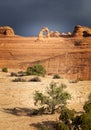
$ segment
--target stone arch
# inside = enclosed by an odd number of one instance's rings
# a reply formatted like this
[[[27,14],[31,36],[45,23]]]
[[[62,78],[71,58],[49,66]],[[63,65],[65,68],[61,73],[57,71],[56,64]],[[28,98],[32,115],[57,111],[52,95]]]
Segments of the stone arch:
[[[38,39],[45,38],[49,38],[50,36],[50,32],[48,28],[47,27],[43,27],[41,31],[40,32],[38,37],[40,38]]]
[[[0,35],[10,36],[14,36],[14,31],[11,27],[7,26],[1,26],[0,29]]]

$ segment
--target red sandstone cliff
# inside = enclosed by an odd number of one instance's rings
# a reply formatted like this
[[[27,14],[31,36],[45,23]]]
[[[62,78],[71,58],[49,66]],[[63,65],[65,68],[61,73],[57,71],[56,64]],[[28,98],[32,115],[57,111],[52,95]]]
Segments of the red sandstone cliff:
[[[15,68],[26,69],[27,67],[37,63],[43,64],[46,68],[48,74],[60,73],[63,77],[68,78],[78,78],[87,80],[91,80],[91,37],[85,37],[87,38],[81,37],[75,37],[65,38],[61,37],[57,38],[46,38],[43,40],[37,40],[37,37],[23,38],[25,37],[8,37],[4,36],[3,38],[1,35],[0,40],[0,68],[6,67],[11,68]]]

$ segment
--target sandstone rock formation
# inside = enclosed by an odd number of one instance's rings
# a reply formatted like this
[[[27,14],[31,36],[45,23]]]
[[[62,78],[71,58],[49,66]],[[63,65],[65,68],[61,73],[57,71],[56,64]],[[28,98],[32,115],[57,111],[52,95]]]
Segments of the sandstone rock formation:
[[[86,37],[91,36],[91,28],[84,26],[77,25],[77,27],[76,25],[73,32],[73,36],[80,37]]]
[[[67,33],[62,32],[60,36],[63,37],[71,37],[72,35],[72,33],[71,32],[67,32]]]
[[[41,31],[39,33],[38,39],[39,37],[39,39],[43,39],[45,37],[49,38],[50,36],[49,29],[47,27],[43,27]]]
[[[0,27],[0,36],[14,36],[14,31],[11,27],[7,26],[2,26],[4,27]]]
[[[41,31],[39,33],[38,38],[39,40],[43,40],[43,38],[50,38],[53,37],[51,38],[56,37],[60,37],[60,33],[57,31],[54,32],[49,30],[47,27],[43,27]]]
[[[60,37],[60,33],[57,31],[53,32],[52,30],[50,33],[50,37]]]
[[[14,36],[12,39],[12,35],[14,35],[14,32],[13,32],[9,34],[13,34],[9,37],[8,38],[0,37],[0,68],[7,67],[7,68],[16,69],[24,69],[24,70],[28,67],[33,65],[37,63],[44,65],[48,74],[52,74],[59,73],[62,77],[72,79],[76,79],[91,80],[91,37],[87,38],[83,37],[83,34],[82,32],[81,35],[82,37],[68,37],[67,39],[68,34],[67,33],[65,37],[58,36],[60,37],[56,38],[55,39],[56,35],[51,35],[55,33],[50,31],[49,30],[48,28],[43,28],[39,35],[39,37],[44,39],[43,41],[39,40],[35,41],[37,37],[27,37],[29,38],[22,37],[18,37]],[[5,35],[3,33],[5,32],[1,31],[2,32],[1,35]],[[60,35],[59,34],[57,31],[56,34]],[[84,30],[80,31],[83,32],[83,31]],[[1,29],[2,31],[2,26]],[[10,27],[9,30],[11,29]],[[47,33],[45,34],[42,33]]]

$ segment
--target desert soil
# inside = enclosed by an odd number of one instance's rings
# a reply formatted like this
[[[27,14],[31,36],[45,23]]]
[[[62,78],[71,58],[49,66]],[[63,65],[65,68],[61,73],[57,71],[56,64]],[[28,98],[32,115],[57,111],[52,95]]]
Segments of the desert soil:
[[[12,79],[15,79],[15,77],[10,77],[10,74],[8,73],[4,73],[0,72],[0,130],[38,130],[37,125],[38,123],[54,121],[58,120],[59,114],[49,115],[35,116],[31,116],[27,115],[27,113],[30,109],[36,107],[34,106],[33,95],[36,89],[44,93],[46,92],[47,88],[52,81],[58,82],[61,83],[65,83],[67,86],[66,92],[67,91],[71,94],[72,98],[69,102],[68,100],[68,107],[72,109],[74,109],[79,112],[79,111],[83,111],[83,105],[84,103],[87,99],[89,93],[91,93],[91,81],[80,81],[77,83],[69,83],[69,80],[67,79],[52,79],[52,76],[39,77],[41,78],[41,82],[12,82]],[[20,114],[18,116],[11,113],[14,108],[16,108],[20,110]],[[28,79],[32,78],[29,76],[25,76],[24,78],[28,80]],[[23,110],[25,111],[22,111]]]

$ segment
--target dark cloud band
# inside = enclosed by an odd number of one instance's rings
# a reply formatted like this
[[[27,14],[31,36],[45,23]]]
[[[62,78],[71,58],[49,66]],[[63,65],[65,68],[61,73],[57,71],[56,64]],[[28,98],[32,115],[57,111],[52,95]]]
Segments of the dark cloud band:
[[[89,0],[75,0],[77,1],[69,0],[17,0],[0,0],[0,25],[7,25],[12,26],[15,30],[16,34],[25,35],[37,35],[40,30],[42,26],[47,26],[51,29],[61,31],[59,32],[66,31],[72,31],[72,29],[76,24],[80,24],[84,25],[91,26],[91,22],[90,24],[91,19],[90,15],[91,9],[89,5],[91,5],[91,1]]]

